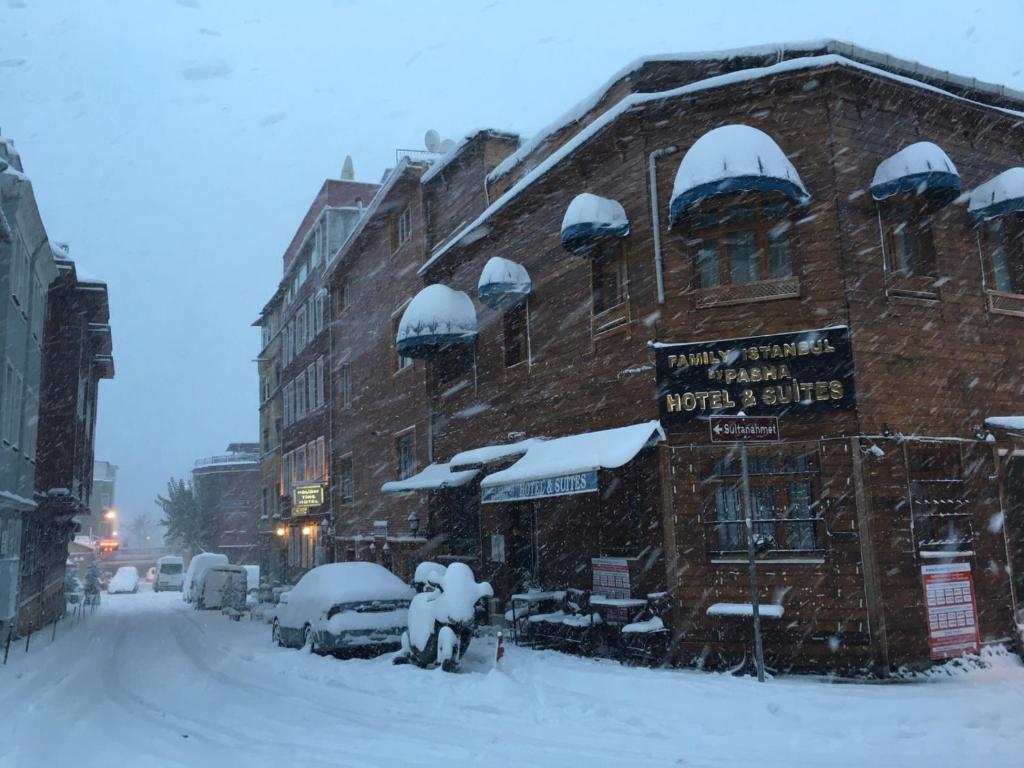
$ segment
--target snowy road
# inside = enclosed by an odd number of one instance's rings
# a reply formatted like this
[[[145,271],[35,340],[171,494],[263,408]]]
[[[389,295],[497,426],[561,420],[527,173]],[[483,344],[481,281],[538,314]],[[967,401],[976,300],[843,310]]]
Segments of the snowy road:
[[[788,766],[960,766],[1019,764],[1024,751],[1024,668],[1005,657],[991,668],[938,682],[903,685],[831,685],[808,679],[776,680],[762,686],[753,681],[700,673],[628,669],[612,664],[512,648],[500,671],[488,671],[488,648],[481,642],[467,672],[455,676],[392,665],[388,659],[340,661],[272,647],[268,626],[257,622],[232,623],[219,614],[188,611],[175,593],[107,596],[101,609],[73,629],[61,625],[55,644],[45,633],[28,652],[13,648],[9,666],[0,668],[0,768],[64,765],[149,767],[376,766]]]

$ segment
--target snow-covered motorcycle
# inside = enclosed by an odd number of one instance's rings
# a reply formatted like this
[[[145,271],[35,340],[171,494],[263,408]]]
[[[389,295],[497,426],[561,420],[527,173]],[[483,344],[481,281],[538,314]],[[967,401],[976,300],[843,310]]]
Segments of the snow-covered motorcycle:
[[[439,665],[445,671],[456,671],[470,643],[475,625],[476,607],[480,600],[493,596],[493,589],[488,582],[477,582],[471,569],[463,563],[455,562],[446,567],[435,563],[423,563],[417,569],[414,581],[419,592],[413,599],[408,612],[408,628],[402,637],[402,656],[396,659],[396,663],[412,662],[423,668],[433,668]]]

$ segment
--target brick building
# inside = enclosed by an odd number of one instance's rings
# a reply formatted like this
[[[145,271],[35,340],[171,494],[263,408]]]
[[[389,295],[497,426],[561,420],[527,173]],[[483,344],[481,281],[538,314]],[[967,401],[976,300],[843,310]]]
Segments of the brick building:
[[[197,459],[192,470],[192,484],[199,506],[213,521],[210,550],[226,554],[232,564],[256,564],[260,562],[258,530],[259,530],[261,480],[259,443],[233,443],[228,445],[225,453]]]
[[[369,205],[357,233],[331,259],[333,371],[349,382],[334,399],[332,468],[339,558],[377,559],[405,575],[423,557],[465,559],[505,597],[525,586],[603,588],[613,572],[618,590],[633,597],[668,591],[676,662],[720,667],[748,654],[750,594],[736,445],[712,442],[708,417],[743,412],[779,417],[781,440],[751,447],[751,497],[767,660],[776,669],[891,670],[901,665],[919,666],[983,643],[1015,643],[1022,567],[1020,440],[1021,412],[1019,324],[1024,316],[1023,175],[1022,95],[839,43],[824,42],[696,57],[661,57],[635,62],[538,137],[522,145],[498,132],[476,134],[428,169],[399,164]]]
[[[281,428],[279,465],[281,475],[273,496],[275,503],[265,527],[274,529],[277,566],[273,572],[283,580],[292,580],[314,565],[330,557],[331,496],[326,491],[330,473],[330,443],[332,410],[326,407],[331,397],[330,384],[331,334],[325,332],[328,327],[329,299],[324,277],[326,259],[340,247],[356,225],[364,205],[368,203],[378,186],[345,179],[325,181],[299,226],[283,258],[283,278],[279,288],[279,342],[275,333],[266,334],[268,343],[280,345],[280,382],[277,396],[280,400]],[[292,503],[297,487],[322,494],[314,505]],[[261,322],[271,325],[273,313],[264,312]],[[264,489],[269,491],[269,482],[264,480]]]

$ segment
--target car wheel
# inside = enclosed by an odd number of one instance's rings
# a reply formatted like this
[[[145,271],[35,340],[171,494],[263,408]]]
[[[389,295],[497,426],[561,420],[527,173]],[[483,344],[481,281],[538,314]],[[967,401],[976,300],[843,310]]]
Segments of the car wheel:
[[[272,639],[275,644],[279,647],[283,647],[283,643],[282,641],[280,627],[276,619],[272,627]]]
[[[303,631],[302,642],[302,647],[304,648],[308,646],[310,653],[316,653],[315,641],[313,632],[310,626],[306,625]]]

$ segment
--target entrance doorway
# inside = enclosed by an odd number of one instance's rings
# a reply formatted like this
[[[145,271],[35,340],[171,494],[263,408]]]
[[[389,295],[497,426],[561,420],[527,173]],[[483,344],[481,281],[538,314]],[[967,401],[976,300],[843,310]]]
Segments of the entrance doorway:
[[[1006,504],[1004,525],[1007,537],[1008,552],[1013,578],[1013,586],[1019,622],[1024,618],[1024,457],[1015,456],[1007,463],[1005,494]]]
[[[523,592],[527,586],[536,583],[537,577],[536,536],[536,517],[533,502],[521,502],[510,505],[508,512],[509,527],[509,566],[511,593]]]

